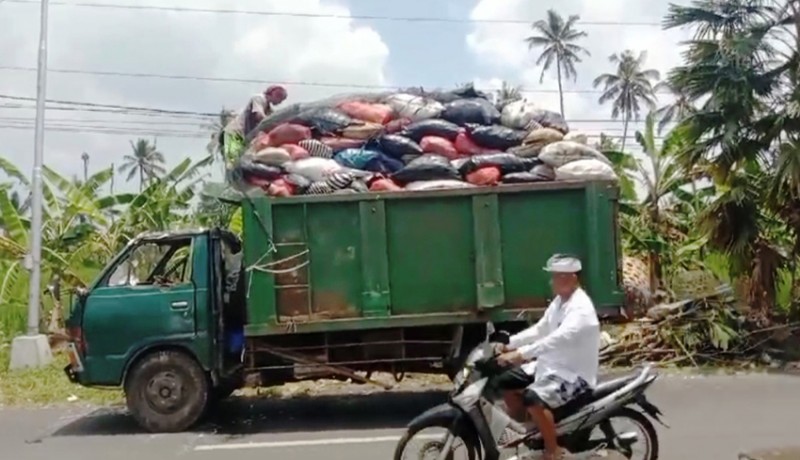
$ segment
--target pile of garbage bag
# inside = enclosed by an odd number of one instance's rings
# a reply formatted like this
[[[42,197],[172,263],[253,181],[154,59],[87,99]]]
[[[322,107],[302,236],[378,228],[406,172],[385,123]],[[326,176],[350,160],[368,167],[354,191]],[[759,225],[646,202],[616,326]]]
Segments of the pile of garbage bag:
[[[248,147],[229,168],[229,179],[238,188],[260,188],[270,195],[279,196],[449,189],[556,181],[617,180],[609,159],[587,144],[587,136],[569,132],[566,121],[557,113],[542,109],[523,99],[498,107],[486,95],[469,86],[457,90],[426,92],[418,88],[391,93],[343,95],[307,104],[296,104],[276,112],[261,122],[257,129],[247,135]]]

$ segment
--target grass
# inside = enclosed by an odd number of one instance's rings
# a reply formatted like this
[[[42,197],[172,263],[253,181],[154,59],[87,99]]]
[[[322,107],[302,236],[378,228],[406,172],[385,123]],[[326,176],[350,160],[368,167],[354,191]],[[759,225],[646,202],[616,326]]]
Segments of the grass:
[[[12,371],[8,369],[10,354],[10,344],[6,341],[0,341],[0,407],[17,406],[31,407],[52,406],[64,406],[109,405],[123,402],[122,392],[115,389],[91,389],[82,387],[69,381],[63,372],[63,368],[67,365],[67,357],[63,354],[56,354],[53,364],[43,368]]]

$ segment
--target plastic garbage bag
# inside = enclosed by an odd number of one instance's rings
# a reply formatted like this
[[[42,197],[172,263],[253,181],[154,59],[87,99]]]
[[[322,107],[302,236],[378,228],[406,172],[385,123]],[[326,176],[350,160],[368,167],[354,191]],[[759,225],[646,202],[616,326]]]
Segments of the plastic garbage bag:
[[[566,164],[560,167],[556,168],[556,176],[557,180],[583,181],[616,181],[618,178],[611,165],[595,159],[581,159]]]
[[[526,100],[518,100],[506,104],[503,108],[501,116],[501,124],[509,128],[522,130],[529,129],[530,126],[537,111],[536,105],[533,103]]]
[[[563,140],[570,141],[586,145],[588,145],[588,135],[584,133],[576,132],[570,132],[564,136]]]
[[[549,165],[554,168],[558,168],[574,161],[590,159],[597,160],[611,166],[611,162],[603,154],[591,147],[574,142],[566,141],[561,141],[547,145],[543,148],[538,157],[542,162]]]
[[[439,179],[441,180],[436,180],[413,182],[406,185],[405,189],[409,191],[427,191],[436,190],[457,189],[472,188],[476,186],[459,180],[449,179]]]
[[[251,156],[254,162],[272,166],[280,166],[292,160],[290,153],[285,149],[277,147],[267,147],[258,151]]]
[[[295,191],[294,186],[290,184],[282,178],[271,183],[268,188],[267,192],[270,196],[281,197],[288,197],[294,195]]]
[[[323,181],[329,176],[334,173],[342,171],[344,168],[335,161],[331,159],[313,158],[314,157],[292,162],[286,163],[285,168],[289,174],[297,174],[307,178],[313,182]]]
[[[319,108],[315,109],[311,109],[301,113],[292,119],[292,123],[306,126],[315,129],[318,133],[325,134],[338,134],[346,127],[354,124],[354,120],[342,112],[338,110],[330,108]]]
[[[367,162],[361,169],[372,172],[392,174],[400,170],[405,166],[403,162],[382,153],[378,151],[378,155]]]
[[[536,145],[542,148],[547,145],[564,140],[564,134],[557,130],[550,128],[541,128],[530,131],[523,141],[523,144],[528,145]]]
[[[404,130],[404,129],[413,122],[408,118],[399,118],[392,121],[385,125],[384,130],[385,134],[393,134],[398,133]]]
[[[395,134],[391,134],[387,135],[384,135],[378,138],[378,144],[382,152],[394,158],[401,158],[407,155],[420,155],[423,153],[419,144],[412,140],[403,136]]]
[[[502,175],[500,170],[501,169],[495,166],[485,166],[477,169],[466,175],[465,178],[468,183],[478,186],[487,186],[496,185],[500,180]]]
[[[471,99],[460,99],[449,103],[444,106],[444,110],[441,114],[441,118],[461,126],[469,124],[492,125],[500,121],[500,113],[492,103],[485,99],[481,98],[473,98]]]
[[[478,169],[489,167],[497,167],[503,175],[519,172],[526,172],[538,164],[538,160],[522,158],[510,153],[496,153],[492,154],[488,154],[473,156],[468,159],[463,164],[459,170],[461,174],[465,176]]]
[[[568,125],[562,116],[558,113],[541,109],[536,109],[532,115],[532,119],[531,124],[538,127],[551,128],[555,129],[565,134],[569,132],[569,128]],[[533,127],[529,125],[529,129]]]
[[[470,133],[470,138],[479,145],[488,148],[500,150],[505,150],[520,145],[525,138],[527,133],[524,131],[512,129],[501,125],[483,126],[468,125],[466,130]]]
[[[409,94],[399,93],[390,96],[386,98],[385,103],[391,107],[398,118],[408,118],[414,121],[422,120],[439,117],[444,108],[442,104],[434,100]]]
[[[324,137],[320,139],[322,143],[331,148],[334,153],[347,149],[354,148],[360,148],[364,146],[366,142],[365,140],[354,139],[350,139],[339,137]]]
[[[239,162],[238,168],[247,175],[252,176],[271,181],[280,178],[283,173],[282,168],[275,166],[270,166],[258,163],[247,157],[242,157]]]
[[[343,170],[341,171],[337,171],[330,174],[325,178],[325,183],[334,190],[342,190],[348,188],[356,178],[354,174],[348,171]]]
[[[334,160],[341,165],[348,168],[363,169],[372,160],[380,155],[380,152],[366,149],[346,149],[339,152],[334,156]]]
[[[393,110],[391,106],[384,104],[367,103],[359,101],[347,101],[338,105],[338,109],[347,115],[355,119],[382,125],[389,123],[393,117]]]
[[[348,126],[342,130],[342,136],[349,139],[366,140],[376,136],[383,131],[383,125],[374,123],[362,122],[364,123]]]
[[[451,160],[458,158],[460,156],[453,143],[449,140],[445,138],[437,136],[426,136],[421,139],[420,146],[424,153],[431,153],[441,155]]]
[[[523,183],[546,182],[555,180],[555,171],[550,167],[546,165],[537,165],[529,172],[514,173],[506,175],[502,178],[502,182],[512,184],[519,183]]]
[[[294,161],[310,157],[310,155],[307,150],[298,145],[294,144],[284,144],[279,147],[285,150],[289,153],[292,161]]]
[[[311,185],[311,181],[304,177],[296,174],[287,174],[282,178],[286,183],[291,184],[294,188],[295,194],[301,194],[305,193],[306,189]]]
[[[433,90],[427,91],[422,88],[410,88],[402,92],[406,93],[429,98],[445,104],[459,99],[474,98],[481,98],[489,100],[490,96],[483,92],[476,90],[472,82],[457,89],[444,91],[442,90]]]
[[[475,143],[466,132],[461,132],[456,138],[454,145],[459,154],[468,156],[492,153],[499,153],[499,150],[484,148]]]
[[[270,130],[267,134],[269,146],[276,147],[285,144],[295,144],[303,140],[310,139],[312,136],[311,131],[308,127],[299,124],[283,123]]]
[[[324,181],[316,181],[309,186],[305,192],[306,195],[319,195],[332,194],[335,190],[329,185]]]
[[[408,164],[402,169],[393,175],[392,178],[397,184],[405,184],[413,182],[447,179],[457,180],[461,177],[458,172],[450,163],[448,159],[439,155],[427,154],[420,157]]]
[[[453,123],[439,119],[430,119],[409,124],[401,134],[419,143],[425,136],[436,136],[445,138],[451,141],[455,140],[459,133],[463,132],[464,129]]]
[[[379,178],[371,183],[369,190],[375,192],[388,192],[399,191],[403,188],[394,183],[391,179],[385,178]]]
[[[311,157],[324,158],[329,159],[333,157],[334,153],[333,149],[331,147],[320,141],[315,139],[311,139],[309,140],[305,140],[298,143],[299,146],[307,151]]]

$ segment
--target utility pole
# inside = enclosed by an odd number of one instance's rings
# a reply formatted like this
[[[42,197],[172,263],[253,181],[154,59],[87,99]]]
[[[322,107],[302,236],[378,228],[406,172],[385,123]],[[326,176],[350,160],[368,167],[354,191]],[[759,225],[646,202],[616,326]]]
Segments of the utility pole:
[[[90,157],[89,156],[85,151],[81,156],[81,158],[83,162],[83,180],[84,184],[87,182],[88,178],[88,162]]]
[[[41,253],[43,214],[43,191],[42,176],[46,99],[48,14],[49,0],[41,0],[40,23],[40,34],[38,54],[37,88],[34,149],[34,164],[32,177],[31,224],[31,235],[29,253],[26,257],[26,268],[30,269],[27,335],[15,338],[12,344],[12,352],[10,368],[40,367],[48,364],[53,360],[47,337],[40,334],[39,325],[41,287]]]

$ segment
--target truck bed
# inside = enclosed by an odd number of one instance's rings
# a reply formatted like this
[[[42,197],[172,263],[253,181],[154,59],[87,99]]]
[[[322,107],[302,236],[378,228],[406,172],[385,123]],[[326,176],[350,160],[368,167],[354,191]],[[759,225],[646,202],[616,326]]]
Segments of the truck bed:
[[[615,184],[600,182],[553,182],[537,184],[426,192],[309,196],[284,198],[252,197],[243,202],[245,264],[247,269],[247,336],[285,334],[289,332],[320,332],[478,322],[490,318],[501,321],[538,316],[551,298],[548,275],[541,268],[553,253],[569,253],[581,257],[584,267],[582,278],[601,315],[616,315],[624,297],[620,290],[620,262],[617,211],[618,190]]]

